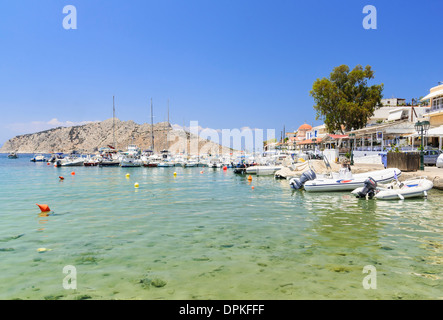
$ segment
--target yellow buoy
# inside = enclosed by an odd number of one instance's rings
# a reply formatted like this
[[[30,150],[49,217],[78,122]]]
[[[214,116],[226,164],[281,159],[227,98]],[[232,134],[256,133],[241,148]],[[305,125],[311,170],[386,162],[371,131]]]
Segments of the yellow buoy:
[[[38,248],[37,251],[38,252],[42,253],[43,252],[52,251],[52,249],[42,248]]]
[[[175,172],[172,174],[175,176],[177,176],[177,173]]]
[[[126,178],[129,178],[130,176],[130,174],[128,172],[126,175]]]
[[[134,185],[135,188],[139,188],[139,184],[137,181]]]
[[[252,176],[250,174],[247,179],[250,181],[252,180]]]

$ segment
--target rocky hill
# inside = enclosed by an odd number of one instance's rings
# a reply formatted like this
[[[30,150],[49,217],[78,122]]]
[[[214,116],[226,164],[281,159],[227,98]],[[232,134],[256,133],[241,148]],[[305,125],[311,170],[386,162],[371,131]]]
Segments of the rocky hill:
[[[85,153],[92,153],[103,147],[112,146],[115,132],[116,149],[125,150],[129,144],[135,144],[143,150],[150,149],[152,144],[151,124],[138,124],[133,121],[121,121],[115,118],[115,130],[113,130],[113,119],[109,119],[102,122],[97,122],[86,124],[81,126],[65,127],[60,127],[32,134],[28,134],[17,136],[7,141],[0,149],[0,153],[8,153],[14,151],[18,153],[53,153],[58,152],[69,153],[74,150]],[[185,152],[190,154],[201,153],[228,153],[233,151],[229,148],[223,147],[211,141],[196,138],[196,136],[182,130],[173,130],[168,122],[154,124],[153,128],[154,138],[154,151],[158,152],[165,149],[169,149],[172,153]],[[199,147],[197,150],[197,142]]]

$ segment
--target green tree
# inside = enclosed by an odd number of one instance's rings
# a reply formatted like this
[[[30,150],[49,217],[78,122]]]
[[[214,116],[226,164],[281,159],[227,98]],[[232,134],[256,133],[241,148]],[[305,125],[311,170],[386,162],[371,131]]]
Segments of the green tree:
[[[374,79],[374,72],[369,65],[364,68],[359,64],[351,71],[347,65],[342,65],[334,68],[329,78],[318,79],[314,82],[313,87],[310,93],[316,104],[313,108],[317,111],[316,120],[323,120],[328,132],[341,132],[363,128],[376,109],[380,106],[384,84],[368,86],[368,80]]]

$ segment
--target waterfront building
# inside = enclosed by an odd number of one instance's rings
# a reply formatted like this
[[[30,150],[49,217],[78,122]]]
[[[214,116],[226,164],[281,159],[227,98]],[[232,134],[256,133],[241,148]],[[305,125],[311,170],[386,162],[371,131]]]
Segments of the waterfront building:
[[[398,98],[387,98],[385,99],[381,99],[381,105],[384,107],[391,107],[402,106],[406,105],[406,99]]]
[[[441,82],[439,85],[434,87],[430,89],[430,93],[421,99],[421,101],[425,101],[429,100],[430,110],[426,114],[426,116],[429,120],[431,127],[437,127],[443,125],[443,85]]]

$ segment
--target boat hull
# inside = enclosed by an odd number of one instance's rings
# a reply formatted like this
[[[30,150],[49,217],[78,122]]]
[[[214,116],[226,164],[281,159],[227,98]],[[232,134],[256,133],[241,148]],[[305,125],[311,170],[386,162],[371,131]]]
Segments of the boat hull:
[[[245,169],[246,174],[266,175],[273,175],[279,170],[283,168],[280,166],[251,166]]]
[[[142,165],[142,163],[134,162],[128,162],[122,161],[120,165],[122,167],[141,167]]]
[[[347,179],[316,179],[311,181],[307,181],[304,185],[304,189],[309,192],[320,192],[343,191],[351,191],[357,188],[363,187],[365,181],[368,177],[372,177],[377,183],[388,183],[395,179],[401,175],[401,171],[398,169],[386,169],[384,170],[374,171],[356,175]]]
[[[84,162],[83,161],[79,161],[65,162],[60,161],[57,165],[63,167],[71,167],[80,166],[84,166]]]
[[[429,190],[433,188],[433,183],[429,180],[421,179],[423,180],[408,180],[403,182],[403,187],[399,189],[392,189],[382,190],[378,192],[375,196],[376,199],[385,200],[396,200],[401,199],[422,197],[426,197]]]

